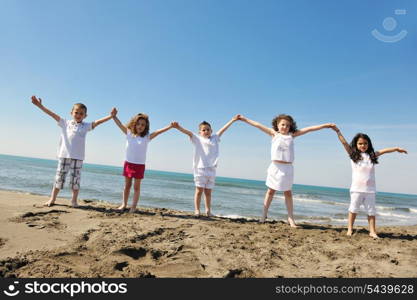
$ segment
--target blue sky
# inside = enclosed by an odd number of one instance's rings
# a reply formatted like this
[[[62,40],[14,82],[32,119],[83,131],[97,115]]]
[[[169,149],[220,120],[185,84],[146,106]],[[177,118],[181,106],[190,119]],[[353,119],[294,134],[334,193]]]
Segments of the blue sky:
[[[119,111],[119,118],[124,122],[139,111],[149,114],[153,131],[175,119],[185,127],[196,132],[199,121],[208,120],[216,130],[238,112],[267,125],[277,113],[292,114],[300,127],[330,122],[337,123],[349,141],[356,132],[364,132],[370,135],[376,149],[395,146],[405,147],[410,155],[388,154],[381,158],[377,170],[377,189],[383,191],[417,194],[414,176],[417,168],[417,122],[416,118],[417,44],[417,4],[413,1],[274,1],[212,0],[118,1],[114,0],[62,1],[0,0],[0,33],[2,45],[0,49],[0,84],[3,115],[0,122],[1,153],[54,159],[60,131],[52,119],[43,114],[30,103],[30,95],[40,96],[47,107],[63,117],[68,117],[72,104],[81,101],[89,107],[87,122],[102,117],[115,105]],[[351,172],[349,160],[333,132],[325,129],[296,139],[295,183],[349,188]],[[236,123],[223,135],[218,175],[264,180],[269,160],[270,139],[265,134],[245,124]],[[173,130],[152,141],[149,149],[147,167],[151,169],[185,172],[191,172],[192,146],[185,135]],[[111,121],[97,128],[87,139],[86,162],[121,165],[124,158],[124,136]],[[404,30],[408,32],[404,39],[395,43],[387,43],[377,40],[370,32],[375,29],[389,36]],[[397,20],[397,27],[391,31],[384,30],[383,21],[389,16]],[[395,9],[406,9],[406,14],[396,16]]]

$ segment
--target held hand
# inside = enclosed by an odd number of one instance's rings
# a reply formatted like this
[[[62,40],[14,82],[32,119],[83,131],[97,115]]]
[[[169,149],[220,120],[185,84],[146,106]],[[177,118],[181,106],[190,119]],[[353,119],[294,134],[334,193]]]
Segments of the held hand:
[[[232,120],[233,122],[239,120],[241,116],[242,115],[238,114],[236,115],[232,118]]]
[[[402,148],[397,148],[397,152],[408,154],[406,150]]]
[[[178,129],[179,127],[179,123],[175,121],[171,122],[171,127],[174,128]]]
[[[330,128],[334,130],[336,128],[336,124],[332,123],[328,123],[327,125],[326,123],[326,128]]]
[[[247,121],[247,118],[240,114],[238,115],[236,116],[238,116],[238,120],[243,121]]]
[[[31,99],[33,104],[39,107],[43,106],[42,105],[42,101],[40,97],[39,99],[37,98],[35,97],[37,96],[32,96]]]
[[[340,130],[337,126],[336,124],[330,123],[329,129],[330,128],[336,132],[337,133],[341,132],[340,131]]]
[[[116,108],[114,107],[113,107],[110,113],[111,117],[114,118],[117,114],[118,112]]]

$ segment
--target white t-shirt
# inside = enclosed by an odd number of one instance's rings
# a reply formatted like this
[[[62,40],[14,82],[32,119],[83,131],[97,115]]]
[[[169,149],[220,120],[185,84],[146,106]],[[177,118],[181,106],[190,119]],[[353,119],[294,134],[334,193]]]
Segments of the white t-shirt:
[[[281,161],[288,162],[292,163],[294,160],[294,139],[292,135],[291,134],[285,135],[278,133],[272,138],[271,145],[271,160],[276,160]]]
[[[58,126],[61,127],[61,137],[57,155],[59,159],[60,158],[69,158],[81,160],[84,160],[85,156],[85,141],[87,132],[93,129],[92,123],[88,123],[84,122],[78,123],[73,120],[66,120],[61,118],[58,122]]]
[[[220,137],[216,134],[212,135],[208,138],[193,134],[191,138],[191,141],[195,147],[194,151],[193,164],[194,169],[198,168],[217,167],[217,165],[219,154],[219,147]]]
[[[150,138],[149,134],[143,137],[133,135],[129,130],[126,135],[127,140],[126,145],[126,161],[131,163],[138,164],[145,164],[146,160],[147,148]]]
[[[350,190],[351,192],[376,193],[375,173],[375,169],[374,165],[370,159],[369,154],[365,153],[361,153],[362,159],[355,163],[351,160],[352,172],[352,184]]]

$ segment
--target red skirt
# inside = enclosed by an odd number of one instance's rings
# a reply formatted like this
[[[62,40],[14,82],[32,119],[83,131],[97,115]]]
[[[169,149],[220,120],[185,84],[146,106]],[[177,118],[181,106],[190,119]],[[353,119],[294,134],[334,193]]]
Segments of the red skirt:
[[[143,164],[136,164],[125,161],[123,171],[123,176],[130,178],[141,179],[145,178],[144,177],[145,165]]]

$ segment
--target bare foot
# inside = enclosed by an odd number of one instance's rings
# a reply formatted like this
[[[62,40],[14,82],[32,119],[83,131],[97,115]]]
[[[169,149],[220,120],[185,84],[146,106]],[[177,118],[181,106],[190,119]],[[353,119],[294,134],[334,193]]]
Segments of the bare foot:
[[[268,216],[264,215],[260,218],[259,222],[261,223],[265,223],[265,222],[267,218],[267,217]]]
[[[44,206],[50,207],[54,205],[55,204],[54,201],[50,200],[46,202],[45,201]]]
[[[352,236],[353,233],[352,230],[348,230],[346,234],[348,236]]]
[[[71,206],[74,208],[80,207],[79,206],[77,202],[76,202],[71,202]]]
[[[122,205],[120,206],[115,210],[117,210],[124,211],[127,207],[128,206]]]
[[[213,216],[210,211],[207,211],[206,214],[207,217],[212,217]]]
[[[136,207],[131,207],[129,211],[129,213],[135,213],[136,211]]]
[[[200,217],[200,211],[199,210],[195,210],[194,214],[196,217]]]
[[[375,233],[371,233],[369,234],[370,236],[371,237],[375,239],[379,239],[380,237]]]
[[[295,228],[299,228],[298,224],[297,226],[295,222],[292,218],[288,218],[288,222],[290,226],[290,227]]]

